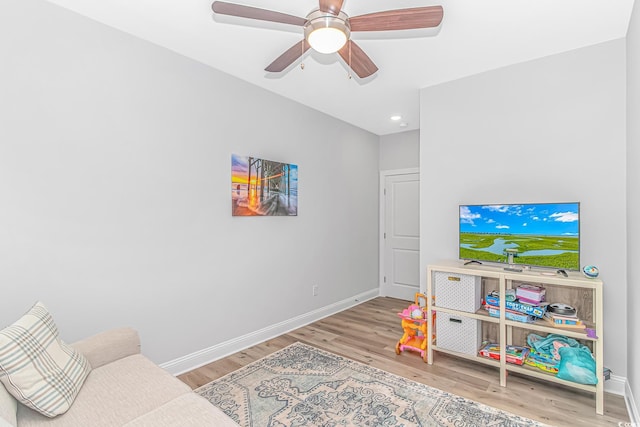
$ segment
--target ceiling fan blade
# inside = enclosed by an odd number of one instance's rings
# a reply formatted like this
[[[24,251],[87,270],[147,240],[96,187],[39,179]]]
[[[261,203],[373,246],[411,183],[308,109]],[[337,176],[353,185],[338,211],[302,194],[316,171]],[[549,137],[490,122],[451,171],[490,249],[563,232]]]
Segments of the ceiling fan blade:
[[[323,12],[328,12],[333,14],[338,15],[342,8],[343,0],[319,0],[319,9]]]
[[[437,27],[441,22],[443,17],[443,10],[442,6],[428,6],[415,8],[391,10],[352,17],[349,20],[351,31],[377,31],[400,30]]]
[[[294,45],[273,61],[270,65],[265,68],[265,71],[272,72],[281,72],[303,55],[310,47],[306,40],[302,40]]]
[[[218,1],[212,3],[212,9],[214,13],[218,14],[234,16],[258,20],[274,22],[302,26],[306,23],[306,19],[278,12],[248,6]]]
[[[360,78],[364,78],[368,77],[376,72],[378,68],[366,54],[356,43],[351,40],[349,40],[342,49],[340,49],[338,53],[347,64]]]

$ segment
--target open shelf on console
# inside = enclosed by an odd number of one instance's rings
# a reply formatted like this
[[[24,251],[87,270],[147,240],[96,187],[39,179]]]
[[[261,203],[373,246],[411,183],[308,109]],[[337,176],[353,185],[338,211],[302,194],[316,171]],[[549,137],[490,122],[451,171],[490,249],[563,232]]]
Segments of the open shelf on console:
[[[526,375],[571,387],[595,393],[596,393],[596,385],[587,385],[569,381],[559,378],[555,375],[527,365],[523,365],[507,364],[507,371]]]
[[[537,320],[533,323],[527,323],[507,320],[503,323],[507,326],[536,331],[548,334],[552,333],[564,335],[578,340],[597,341],[597,338],[589,337],[584,329],[568,328],[557,326],[559,327],[550,326],[545,320]],[[585,326],[592,329],[595,327],[592,323],[586,323]]]

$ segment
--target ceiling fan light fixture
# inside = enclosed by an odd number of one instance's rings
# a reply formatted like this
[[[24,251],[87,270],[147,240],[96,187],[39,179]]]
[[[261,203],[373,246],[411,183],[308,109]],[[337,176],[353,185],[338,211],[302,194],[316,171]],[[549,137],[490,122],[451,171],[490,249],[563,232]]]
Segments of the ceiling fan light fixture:
[[[307,41],[312,48],[317,51],[325,54],[334,53],[341,49],[345,44],[347,40],[346,35],[338,29],[330,27],[324,27],[315,30],[309,34]]]
[[[304,27],[305,37],[310,46],[315,50],[324,54],[334,53],[341,49],[346,43],[350,35],[350,29],[346,20],[348,16],[341,12],[338,16],[319,11],[313,11],[307,18],[308,20]]]

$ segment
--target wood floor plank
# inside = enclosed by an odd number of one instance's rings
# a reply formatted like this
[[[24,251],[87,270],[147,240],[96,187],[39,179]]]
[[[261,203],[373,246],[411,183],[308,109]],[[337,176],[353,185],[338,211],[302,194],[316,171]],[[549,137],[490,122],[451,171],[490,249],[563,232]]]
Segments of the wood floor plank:
[[[380,297],[234,354],[179,376],[181,380],[194,389],[298,341],[329,351],[415,381],[516,414],[554,426],[566,427],[589,426],[618,426],[619,422],[629,422],[625,402],[621,396],[605,394],[605,415],[595,415],[595,398],[593,394],[560,385],[510,373],[506,387],[500,387],[498,368],[436,352],[433,366],[425,363],[418,353],[406,351],[397,356],[395,346],[402,335],[398,313],[408,306],[408,301]]]

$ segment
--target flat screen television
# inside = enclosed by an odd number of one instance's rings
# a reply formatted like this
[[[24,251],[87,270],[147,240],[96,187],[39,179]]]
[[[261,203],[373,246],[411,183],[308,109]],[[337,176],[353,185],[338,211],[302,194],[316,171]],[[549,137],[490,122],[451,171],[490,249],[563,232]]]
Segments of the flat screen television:
[[[459,205],[459,259],[473,261],[517,264],[535,267],[541,267],[568,270],[580,270],[579,211],[579,202],[567,203],[509,204]]]

